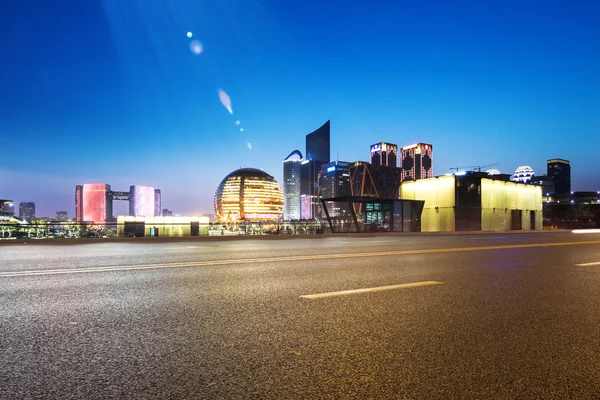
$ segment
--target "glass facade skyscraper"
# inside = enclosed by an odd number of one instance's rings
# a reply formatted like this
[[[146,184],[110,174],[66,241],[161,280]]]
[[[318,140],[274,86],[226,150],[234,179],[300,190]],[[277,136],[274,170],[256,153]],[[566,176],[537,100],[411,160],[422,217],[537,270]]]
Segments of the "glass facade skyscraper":
[[[301,190],[300,192],[301,186],[300,182],[301,172],[302,155],[299,150],[295,150],[283,161],[283,179],[284,211],[283,216],[284,220],[297,220],[301,218]]]
[[[31,220],[35,219],[35,203],[33,202],[21,202],[19,205],[19,218],[24,221],[31,222]]]
[[[305,155],[307,160],[314,160],[319,162],[319,166],[330,161],[330,121],[328,120],[324,125],[306,136],[306,151]]]

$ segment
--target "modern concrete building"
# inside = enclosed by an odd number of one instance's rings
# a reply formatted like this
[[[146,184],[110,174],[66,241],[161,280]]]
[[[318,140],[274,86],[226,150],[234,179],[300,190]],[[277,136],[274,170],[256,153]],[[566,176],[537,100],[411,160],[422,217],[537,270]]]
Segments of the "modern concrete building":
[[[422,231],[493,231],[516,230],[542,230],[542,190],[540,186],[519,183],[496,179],[484,173],[473,172],[460,176],[444,176],[428,179],[402,183],[400,189],[402,199],[425,200],[421,224]]]
[[[133,216],[119,216],[117,219],[117,236],[122,237],[171,237],[194,236],[207,236],[209,229],[209,217],[203,216],[172,216],[168,217],[160,216],[137,217]]]

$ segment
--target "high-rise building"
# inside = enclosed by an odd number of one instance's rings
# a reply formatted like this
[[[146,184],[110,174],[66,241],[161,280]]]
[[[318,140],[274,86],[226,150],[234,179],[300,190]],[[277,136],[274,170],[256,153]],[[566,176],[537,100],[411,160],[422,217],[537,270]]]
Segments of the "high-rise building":
[[[417,143],[412,145],[403,147],[401,152],[402,162],[401,166],[402,170],[401,178],[403,182],[413,180],[424,179],[433,177],[432,150],[432,144]]]
[[[379,165],[393,167],[398,167],[398,147],[397,145],[384,142],[382,142],[371,145],[370,150],[371,160],[371,164],[375,165]]]
[[[301,169],[300,167],[301,175],[300,183],[301,189],[301,219],[311,219],[318,218],[319,201],[318,192],[318,180],[320,169],[315,160],[305,160],[301,162]]]
[[[302,155],[299,150],[295,150],[283,160],[283,181],[284,209],[283,220],[297,220],[301,218],[300,210],[301,202],[301,183],[300,185],[301,171]]]
[[[557,158],[547,160],[547,176],[551,178],[554,184],[554,195],[566,195],[570,194],[571,190],[571,171],[570,162],[567,160]]]
[[[136,216],[145,217],[154,216],[155,212],[155,190],[153,187],[137,185],[130,186],[129,199],[129,216]]]
[[[105,223],[108,221],[112,220],[112,198],[110,185],[106,184],[84,184],[81,188],[81,215],[82,221],[97,223]],[[77,192],[79,187],[76,187],[76,194]]]
[[[35,203],[33,202],[21,202],[19,205],[19,217],[20,219],[25,221],[30,222],[34,219],[35,219]]]
[[[75,219],[78,223],[79,222],[83,221],[83,187],[82,185],[78,185],[76,186],[75,197]]]
[[[161,216],[161,208],[162,204],[161,191],[160,189],[155,189],[154,192],[155,193],[154,200],[154,216]]]
[[[163,218],[165,216],[169,217],[174,215],[173,214],[172,210],[166,209],[167,208],[163,209],[162,210],[162,214]]]
[[[323,165],[321,169],[321,174],[319,180],[319,197],[322,199],[349,196],[351,195],[350,178],[350,171],[351,162],[335,161]],[[330,217],[342,217],[351,215],[346,202],[338,202],[330,201],[327,206]],[[324,210],[320,217],[326,217]]]
[[[322,162],[319,165],[327,163],[330,161],[330,121],[328,120],[325,124],[310,134],[306,135],[306,159]]]
[[[68,215],[67,211],[57,211],[56,214],[56,221],[60,221],[63,222],[68,221]]]
[[[320,207],[318,193],[319,175],[322,165],[330,162],[330,121],[327,121],[324,125],[306,136],[306,156],[300,167],[301,171],[300,187],[301,199],[301,219],[312,219],[320,217],[318,211]]]

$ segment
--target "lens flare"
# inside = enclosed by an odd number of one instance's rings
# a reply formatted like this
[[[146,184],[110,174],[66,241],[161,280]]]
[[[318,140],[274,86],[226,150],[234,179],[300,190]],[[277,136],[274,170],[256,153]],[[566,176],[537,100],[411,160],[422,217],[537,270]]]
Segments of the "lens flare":
[[[189,48],[190,46],[190,51],[195,55],[199,55],[203,50],[203,46],[201,42],[197,40],[192,40],[190,43]]]
[[[233,112],[230,97],[221,89],[219,89],[218,92],[221,103],[229,112],[231,115]]]
[[[252,144],[250,142],[246,142],[248,149],[251,150],[253,149]]]
[[[187,37],[190,38],[192,38],[193,37],[193,33],[190,31],[187,32]]]
[[[241,121],[240,120],[236,120],[235,123],[235,124],[239,126],[241,123]]]
[[[244,128],[240,128],[240,132],[243,132],[244,130]]]

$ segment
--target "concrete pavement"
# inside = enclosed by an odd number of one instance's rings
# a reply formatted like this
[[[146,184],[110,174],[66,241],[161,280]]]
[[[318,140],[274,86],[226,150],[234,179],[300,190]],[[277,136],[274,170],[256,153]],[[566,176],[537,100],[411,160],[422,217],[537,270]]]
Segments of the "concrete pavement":
[[[75,246],[5,246],[0,248],[0,398],[262,399],[352,398],[469,399],[600,399],[600,234],[539,233],[534,234],[344,237],[266,241],[262,240],[152,243],[148,244],[106,243]]]

